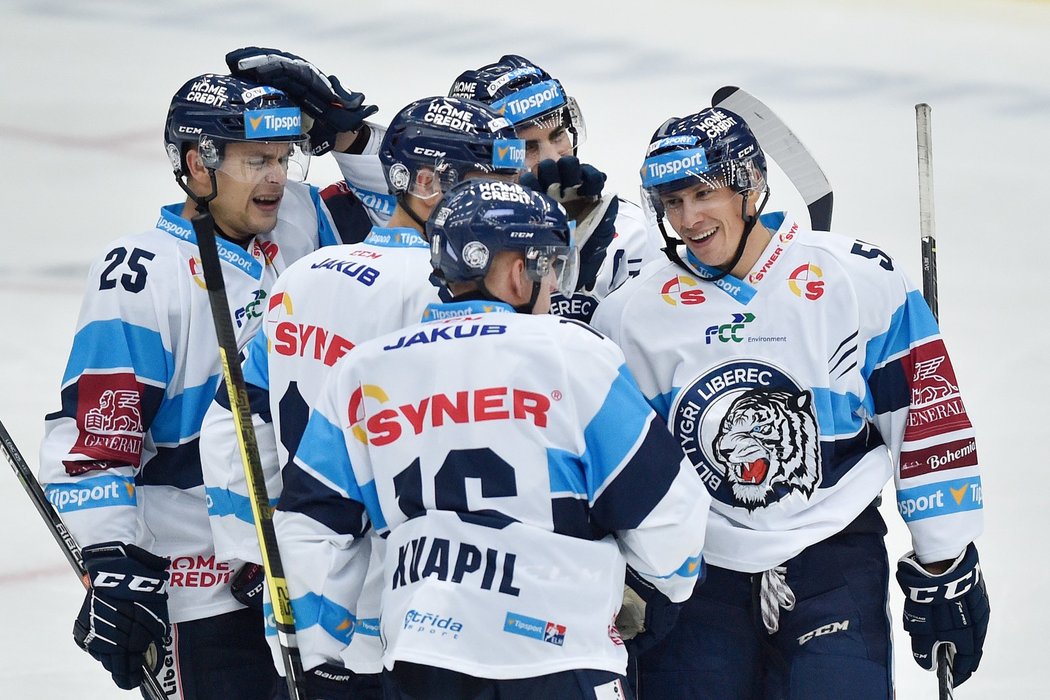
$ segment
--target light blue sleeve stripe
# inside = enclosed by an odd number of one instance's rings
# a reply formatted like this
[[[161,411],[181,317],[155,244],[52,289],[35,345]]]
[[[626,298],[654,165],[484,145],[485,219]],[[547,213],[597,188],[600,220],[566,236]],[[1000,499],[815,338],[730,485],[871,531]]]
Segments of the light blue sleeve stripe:
[[[570,452],[552,448],[547,448],[547,459],[551,493],[552,497],[568,495],[588,496],[588,492],[583,473],[580,458]]]
[[[243,376],[246,383],[269,391],[268,361],[267,348],[267,339],[264,331],[260,330],[253,337],[245,351],[246,358],[243,364]]]
[[[296,452],[295,459],[355,499],[362,502],[345,446],[343,431],[331,422],[319,411],[311,411],[308,423]]]
[[[853,394],[844,394],[833,392],[826,388],[811,388],[817,415],[820,436],[853,436],[863,427],[863,420],[857,415],[856,411],[861,404],[861,399]]]
[[[178,445],[197,435],[200,431],[204,416],[215,397],[218,385],[219,375],[214,375],[203,385],[185,388],[181,394],[166,399],[159,408],[150,429],[154,442],[160,445]]]
[[[164,346],[160,334],[154,330],[113,319],[113,320],[91,322],[76,334],[63,379],[64,385],[90,369],[101,369],[133,367],[139,377],[165,385],[169,383],[173,372],[174,362],[171,352]]]
[[[668,422],[668,418],[671,406],[675,397],[681,388],[675,387],[668,392],[658,395],[650,399],[647,399],[650,405],[657,414],[663,419],[665,423]]]
[[[345,608],[331,600],[315,593],[310,593],[291,602],[297,629],[303,630],[318,625],[332,637],[345,645],[350,643],[354,633],[355,623],[355,616]]]
[[[895,310],[891,317],[889,326],[885,332],[870,339],[866,345],[865,363],[862,371],[865,382],[869,379],[874,369],[884,363],[886,359],[905,352],[915,343],[938,334],[939,330],[935,319],[918,290],[912,290],[908,294],[904,303]]]
[[[378,495],[373,481],[359,486],[345,446],[345,438],[341,429],[334,425],[319,411],[312,411],[296,454],[295,459],[346,493],[349,498],[364,504],[374,527],[381,530],[386,529],[386,523],[381,511]]]
[[[626,458],[647,426],[652,414],[633,378],[628,371],[626,365],[621,365],[617,376],[612,383],[603,404],[583,432],[586,448],[582,459],[586,470],[588,498],[593,499],[597,491]]]
[[[320,191],[317,187],[309,186],[310,195],[315,207],[315,210],[318,221],[318,234],[320,246],[337,245],[340,241],[337,234],[331,225],[320,195]]]
[[[332,637],[345,645],[349,644],[355,632],[356,623],[354,617],[348,610],[321,596],[312,593],[291,602],[296,628],[301,631],[318,624]],[[272,602],[266,602],[263,607],[266,636],[277,636],[277,631]]]
[[[246,496],[225,489],[214,487],[207,487],[206,492],[209,516],[215,517],[232,516],[246,523],[254,525],[254,517],[251,506],[251,500]],[[270,499],[271,508],[275,507],[279,499]]]

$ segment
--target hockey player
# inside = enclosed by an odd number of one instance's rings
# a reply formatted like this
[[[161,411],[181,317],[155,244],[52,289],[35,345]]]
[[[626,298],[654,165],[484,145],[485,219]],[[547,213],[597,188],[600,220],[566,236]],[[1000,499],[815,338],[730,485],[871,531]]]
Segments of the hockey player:
[[[381,626],[385,643],[383,689],[391,699],[499,697],[631,698],[623,683],[627,657],[612,618],[620,606],[625,561],[677,602],[687,595],[697,581],[709,496],[637,389],[616,346],[582,324],[547,315],[552,288],[574,289],[574,255],[567,218],[554,200],[519,185],[484,179],[460,184],[449,193],[427,224],[433,263],[455,297],[452,303],[430,305],[422,323],[359,345],[333,370],[291,463],[284,469],[285,487],[274,519],[294,601],[311,601],[327,615],[327,633],[298,634],[305,662],[336,661],[343,643],[337,632],[340,619],[352,619],[355,603],[345,572],[352,568],[353,543],[373,529],[387,539]]]
[[[887,480],[894,478],[899,509],[911,532],[914,549],[899,561],[897,576],[906,591],[905,620],[917,662],[929,669],[940,644],[955,647],[955,683],[964,682],[980,662],[989,608],[974,541],[982,529],[982,503],[973,429],[961,402],[957,380],[936,323],[924,299],[887,254],[875,246],[841,236],[809,231],[781,212],[760,217],[768,195],[764,154],[743,119],[728,110],[708,108],[687,117],[670,119],[652,136],[642,168],[642,182],[667,243],[668,264],[651,267],[608,297],[593,322],[619,344],[643,392],[678,439],[714,498],[704,554],[710,566],[706,582],[693,593],[671,633],[640,659],[639,691],[644,697],[692,698],[700,687],[708,698],[892,698],[891,627],[887,616],[889,571],[878,499]]]
[[[261,631],[261,615],[236,601],[230,590],[235,564],[215,557],[207,516],[198,448],[200,422],[219,382],[220,366],[211,312],[191,218],[207,206],[216,223],[226,291],[239,344],[244,345],[259,326],[272,282],[289,263],[321,246],[338,242],[335,225],[315,189],[288,179],[305,175],[305,138],[300,110],[281,91],[228,76],[205,74],[188,81],[172,98],[164,130],[166,152],[187,200],[162,208],[155,228],[116,240],[92,268],[62,386],[60,409],[46,418],[39,479],[79,545],[92,583],[74,627],[75,641],[105,666],[118,686],[128,689],[141,685],[143,653],[149,647],[156,674],[169,698],[268,698],[277,679]]]
[[[249,344],[244,370],[269,497],[275,501],[281,492],[280,468],[294,452],[306,425],[308,411],[337,360],[361,343],[418,321],[428,304],[438,302],[444,288],[431,276],[430,251],[421,226],[440,201],[441,193],[460,180],[483,175],[516,179],[524,169],[524,143],[517,139],[509,123],[484,104],[447,97],[432,97],[412,102],[397,114],[386,131],[379,155],[390,177],[389,190],[399,203],[387,227],[376,227],[361,244],[327,247],[301,259],[280,276],[273,287],[261,330]],[[222,559],[262,562],[226,390],[221,387],[205,418],[201,433],[202,463],[217,556]],[[375,595],[362,601],[354,628],[346,628],[345,641],[353,640],[338,668],[327,663],[307,670],[306,680],[329,700],[345,695],[353,698],[380,697],[379,674],[382,668],[378,608],[383,561],[370,570]],[[362,577],[369,559],[369,537],[354,545],[364,550],[357,558]],[[302,636],[322,621],[305,613],[297,626]]]
[[[489,103],[511,122],[526,143],[526,164],[532,174],[522,182],[554,197],[567,208],[576,225],[576,239],[580,249],[579,289],[567,296],[555,292],[551,310],[558,315],[588,321],[600,300],[627,278],[637,274],[645,263],[662,258],[660,237],[648,224],[639,206],[604,190],[606,175],[593,166],[579,161],[576,150],[586,139],[585,121],[575,100],[565,92],[560,81],[529,60],[517,55],[504,55],[497,62],[463,72],[452,84],[449,96]],[[375,221],[385,221],[393,210],[394,200],[385,194],[384,177],[376,158],[376,148],[382,138],[382,127],[367,122],[352,152],[335,154],[349,189],[368,207]],[[232,52],[226,57],[232,71],[256,80],[257,65],[282,63],[288,54],[271,49],[250,47]],[[365,130],[372,131],[366,144]]]

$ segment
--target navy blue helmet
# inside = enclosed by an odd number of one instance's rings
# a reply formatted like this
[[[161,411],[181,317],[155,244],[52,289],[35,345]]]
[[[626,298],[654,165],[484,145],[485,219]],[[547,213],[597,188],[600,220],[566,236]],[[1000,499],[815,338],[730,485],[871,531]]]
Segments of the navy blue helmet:
[[[300,109],[282,92],[271,87],[259,85],[226,75],[206,74],[194,78],[183,85],[173,97],[166,120],[164,136],[168,157],[177,176],[181,176],[186,167],[185,154],[190,147],[198,147],[205,165],[210,168],[217,168],[222,158],[224,144],[233,141],[291,142],[303,146],[306,140]]]
[[[517,251],[524,256],[527,275],[537,284],[552,271],[557,275],[557,289],[570,295],[576,286],[577,258],[569,221],[564,210],[550,197],[515,183],[486,179],[473,179],[458,185],[450,191],[432,214],[426,225],[427,236],[431,243],[432,265],[445,282],[483,281],[495,256],[502,251]]]
[[[659,194],[676,191],[702,182],[714,189],[726,186],[739,193],[765,188],[767,171],[765,157],[756,138],[742,117],[724,108],[707,108],[697,113],[681,118],[670,118],[656,131],[651,139],[641,171],[642,187],[658,216],[664,214]]]
[[[567,95],[561,83],[544,70],[527,59],[518,55],[503,55],[499,61],[474,70],[466,70],[456,78],[449,92],[450,96],[476,100],[490,105],[515,125],[562,126],[573,135],[573,149],[586,139],[586,129],[582,114],[574,98]]]
[[[517,177],[525,168],[524,142],[518,139],[511,124],[488,106],[474,101],[438,96],[415,101],[403,108],[392,120],[380,146],[379,156],[390,193],[398,196],[408,193],[425,199],[447,192],[469,172]]]

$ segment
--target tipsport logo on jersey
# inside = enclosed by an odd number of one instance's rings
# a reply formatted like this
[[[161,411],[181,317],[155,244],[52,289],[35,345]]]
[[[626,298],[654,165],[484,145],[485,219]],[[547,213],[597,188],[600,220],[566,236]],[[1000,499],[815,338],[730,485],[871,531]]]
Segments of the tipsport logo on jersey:
[[[818,430],[812,394],[781,369],[759,360],[729,361],[712,369],[691,382],[678,393],[669,413],[669,426],[714,498],[733,507],[743,507],[750,511],[767,506],[794,492],[810,497],[821,480],[821,456]]]

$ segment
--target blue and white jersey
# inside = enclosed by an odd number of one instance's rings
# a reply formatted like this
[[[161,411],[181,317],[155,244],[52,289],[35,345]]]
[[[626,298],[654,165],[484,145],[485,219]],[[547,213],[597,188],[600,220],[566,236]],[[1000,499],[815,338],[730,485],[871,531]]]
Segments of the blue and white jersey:
[[[217,343],[194,230],[178,204],[163,208],[155,229],[118,239],[92,267],[61,389],[61,409],[47,416],[38,474],[49,498],[80,545],[116,540],[135,544],[158,555],[170,557],[169,606],[172,622],[202,618],[241,608],[229,593],[229,580],[238,563],[216,558],[208,521],[198,446],[200,424],[220,382],[221,370]],[[291,262],[321,246],[337,242],[335,230],[315,188],[289,182],[274,231],[251,239],[246,249],[220,238],[217,242],[237,344],[243,346],[260,326],[272,283]]]
[[[926,562],[956,557],[982,531],[982,499],[973,429],[962,404],[956,377],[935,321],[922,296],[889,257],[877,247],[837,235],[802,230],[793,220],[778,213],[762,218],[774,235],[746,279],[705,280],[713,273],[690,256],[691,272],[672,264],[653,264],[606,299],[593,324],[619,344],[644,394],[663,417],[714,497],[704,559],[717,566],[750,573],[767,570],[844,528],[879,495],[891,476],[896,482],[899,510],[910,528],[916,554]]]
[[[386,539],[381,629],[385,643],[384,665],[406,660],[487,678],[524,678],[583,667],[625,673],[626,655],[613,619],[622,602],[625,563],[629,563],[675,601],[687,599],[697,581],[710,496],[630,376],[617,346],[580,323],[547,315],[518,315],[501,303],[460,302],[429,307],[424,322],[360,345],[337,366],[312,414],[293,461],[284,469],[284,491],[274,518],[298,625],[297,636],[306,667],[337,659],[349,639],[355,614],[354,585],[345,581],[354,555],[351,544],[373,530]]]
[[[360,343],[417,322],[427,305],[439,301],[441,287],[431,279],[430,248],[419,232],[409,228],[374,228],[362,243],[324,248],[299,260],[279,277],[272,288],[261,330],[250,342],[243,368],[269,498],[275,503],[282,492],[281,468],[297,447],[307,423],[308,413],[336,362]],[[220,389],[206,416],[201,431],[202,466],[216,551],[221,558],[262,562],[233,418],[225,391]],[[352,655],[343,662],[357,673],[378,673],[381,669],[381,647],[379,637],[379,587],[360,616]],[[365,554],[359,561],[363,578],[369,543],[364,539]],[[276,627],[268,627],[268,634],[276,641]]]
[[[600,301],[630,277],[636,276],[645,265],[652,261],[667,259],[662,250],[663,240],[658,231],[650,224],[639,205],[618,197],[618,210],[615,222],[615,234],[593,284],[567,298],[557,293],[552,297],[551,313],[564,317],[589,322]],[[361,154],[334,154],[348,187],[365,206],[371,218],[380,225],[388,221],[394,210],[396,200],[389,194],[377,150],[386,128],[370,124],[371,130],[370,140]]]

